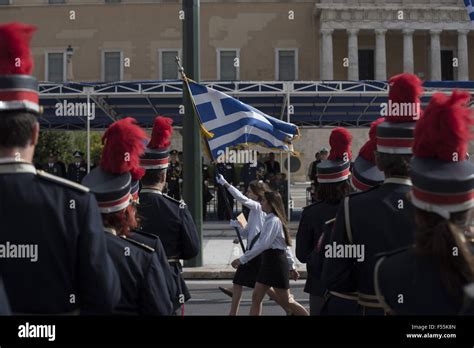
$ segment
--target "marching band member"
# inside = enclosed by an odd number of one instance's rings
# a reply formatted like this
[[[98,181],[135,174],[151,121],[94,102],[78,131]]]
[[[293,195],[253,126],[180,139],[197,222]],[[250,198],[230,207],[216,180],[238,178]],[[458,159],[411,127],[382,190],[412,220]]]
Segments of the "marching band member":
[[[410,196],[415,209],[416,232],[414,246],[387,253],[377,263],[375,269],[375,290],[380,301],[389,313],[401,315],[439,315],[474,314],[474,310],[465,311],[463,300],[463,287],[474,281],[473,235],[471,210],[474,205],[474,165],[467,159],[466,152],[472,135],[470,127],[474,124],[471,110],[467,107],[470,97],[468,93],[455,91],[450,97],[440,93],[434,95],[416,127],[410,174],[413,184]]]
[[[270,288],[274,289],[275,294],[284,309],[288,308],[293,315],[304,316],[308,314],[304,307],[294,300],[293,296],[290,294],[289,279],[290,272],[288,268],[287,250],[291,245],[291,241],[283,204],[280,194],[272,191],[266,191],[262,200],[261,205],[262,210],[267,214],[263,223],[260,236],[254,246],[248,250],[238,259],[232,260],[232,266],[236,268],[246,264],[255,258],[262,254],[262,258],[256,279],[255,286],[252,297],[252,305],[250,311],[250,315],[261,315],[263,298]],[[291,275],[295,281],[299,276],[297,270],[292,270]]]
[[[375,264],[374,254],[403,247],[412,243],[414,234],[414,207],[406,197],[412,186],[408,174],[414,136],[413,132],[417,119],[421,116],[416,112],[419,108],[412,108],[410,115],[388,115],[383,122],[377,125],[376,132],[377,142],[376,161],[378,168],[386,174],[384,183],[371,189],[347,196],[339,207],[331,241],[332,249],[356,250],[362,255],[346,254],[342,257],[325,258],[322,279],[329,291],[338,292],[356,292],[360,308],[360,314],[382,315],[384,312],[376,297],[373,282],[373,272]],[[418,106],[423,89],[420,80],[415,75],[403,74],[390,78],[389,102],[398,103],[411,103]]]
[[[37,120],[40,110],[36,79],[31,76],[33,62],[30,54],[29,43],[35,27],[18,23],[13,23],[0,26],[0,234],[0,245],[8,241],[23,245],[37,246],[37,261],[33,262],[12,258],[0,259],[0,268],[13,314],[48,314],[109,313],[120,299],[119,277],[107,252],[106,240],[96,200],[86,187],[35,169],[32,162],[39,135],[39,124]]]
[[[317,258],[322,258],[321,243],[327,222],[335,218],[340,203],[350,190],[349,183],[352,135],[345,128],[335,128],[330,135],[331,152],[328,159],[320,162],[316,165],[316,176],[318,183],[317,197],[318,201],[304,208],[296,237],[296,255],[301,262],[307,264],[307,279],[304,291],[310,294],[310,315],[320,315],[324,304],[329,314],[353,314],[353,301],[348,300],[346,294],[344,298],[330,299],[320,279],[320,272],[314,264]],[[338,292],[331,295],[336,296]]]
[[[147,245],[139,242],[130,237],[131,231],[139,227],[135,208],[132,204],[131,188],[132,178],[137,181],[143,173],[143,169],[138,167],[140,154],[143,153],[146,134],[135,122],[133,118],[126,118],[112,124],[103,135],[104,147],[100,166],[89,173],[83,180],[84,185],[88,186],[97,197],[107,240],[108,250],[120,275],[122,297],[115,309],[115,314],[171,315],[173,311],[173,304],[170,298],[164,274],[154,249]]]
[[[172,271],[178,294],[177,298],[176,309],[192,297],[181,274],[182,270],[180,259],[188,260],[197,256],[200,249],[200,243],[194,222],[186,205],[183,201],[178,201],[162,193],[166,182],[166,170],[169,164],[169,153],[170,139],[172,132],[172,119],[158,116],[155,120],[151,138],[140,161],[141,166],[147,170],[141,180],[142,188],[139,195],[140,203],[138,207],[139,215],[142,219],[142,231],[159,236],[168,258]]]

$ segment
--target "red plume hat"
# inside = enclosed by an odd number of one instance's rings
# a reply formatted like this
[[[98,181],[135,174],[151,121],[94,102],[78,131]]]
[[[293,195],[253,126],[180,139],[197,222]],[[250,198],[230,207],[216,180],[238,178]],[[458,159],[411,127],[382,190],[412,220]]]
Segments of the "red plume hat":
[[[170,141],[173,130],[172,126],[173,120],[169,118],[159,116],[155,118],[151,138],[146,148],[145,152],[140,161],[141,166],[146,169],[166,169],[169,164],[169,148],[171,141]]]
[[[327,160],[321,161],[317,166],[317,179],[319,183],[334,183],[347,180],[350,174],[350,166],[352,155],[351,151],[352,135],[346,128],[335,128],[331,133],[329,141],[331,149]]]

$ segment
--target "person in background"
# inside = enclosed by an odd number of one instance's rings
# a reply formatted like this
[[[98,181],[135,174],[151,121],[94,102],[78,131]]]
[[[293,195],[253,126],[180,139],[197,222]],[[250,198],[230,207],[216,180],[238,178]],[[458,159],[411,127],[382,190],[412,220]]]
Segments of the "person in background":
[[[272,191],[266,191],[261,203],[261,208],[266,214],[261,231],[260,237],[252,248],[248,250],[238,259],[233,260],[231,264],[235,269],[246,264],[261,254],[262,258],[257,276],[254,290],[252,296],[252,305],[250,311],[250,315],[261,315],[263,298],[270,288],[273,288],[276,296],[283,307],[290,309],[293,315],[300,316],[307,316],[308,313],[304,307],[294,300],[290,293],[289,279],[290,273],[294,280],[298,280],[298,274],[295,270],[289,271],[287,256],[288,247],[291,246],[291,239],[280,194]]]
[[[61,169],[62,177],[66,179],[68,178],[67,173],[67,171],[66,164],[61,160],[58,152],[54,152],[55,157],[56,159],[56,163]]]
[[[234,199],[232,195],[226,190],[222,188],[219,188],[217,198],[217,212],[219,220],[230,220],[232,217],[234,205]],[[226,181],[227,181],[233,185],[235,185],[235,168],[233,163],[217,163],[215,167],[215,178],[219,174],[223,175]]]
[[[177,200],[181,200],[181,194],[180,185],[182,178],[182,167],[178,159],[178,151],[173,149],[170,153],[170,161],[169,166],[167,170],[167,194],[171,197]]]
[[[268,158],[269,158],[265,163],[266,171],[266,175],[273,174],[275,175],[280,173],[281,172],[280,168],[280,164],[279,162],[275,160],[275,155],[273,152],[269,154]]]
[[[83,153],[79,151],[75,151],[73,154],[74,159],[74,163],[69,164],[67,173],[68,175],[68,179],[72,181],[77,183],[81,183],[83,178],[87,175],[87,168],[85,163],[83,159],[84,154]]]
[[[43,170],[48,173],[59,177],[63,177],[63,173],[61,168],[59,164],[57,163],[55,155],[53,152],[50,152],[48,156],[48,160],[46,164],[43,166]]]
[[[209,188],[209,182],[211,179],[209,171],[209,167],[208,165],[204,163],[204,158],[202,158],[202,174],[203,186],[202,184],[203,193],[202,191],[203,197],[203,220],[205,221],[207,218],[207,210],[209,202],[213,199],[213,196]]]

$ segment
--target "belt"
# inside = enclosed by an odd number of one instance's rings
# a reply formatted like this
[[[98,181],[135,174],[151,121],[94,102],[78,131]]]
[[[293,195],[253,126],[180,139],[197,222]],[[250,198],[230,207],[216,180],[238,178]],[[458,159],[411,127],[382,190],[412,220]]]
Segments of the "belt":
[[[344,299],[356,301],[358,300],[357,293],[342,293],[333,291],[329,291],[329,294],[334,295],[332,296],[338,297]]]
[[[377,296],[375,295],[371,295],[362,293],[358,293],[358,298],[357,300],[360,305],[366,307],[384,309],[382,305],[379,301]]]
[[[80,310],[78,309],[70,312],[58,313],[53,314],[51,313],[27,313],[13,312],[12,314],[15,316],[76,316],[80,315]]]
[[[180,263],[180,260],[178,259],[173,259],[175,258],[171,259],[166,260],[170,263]]]

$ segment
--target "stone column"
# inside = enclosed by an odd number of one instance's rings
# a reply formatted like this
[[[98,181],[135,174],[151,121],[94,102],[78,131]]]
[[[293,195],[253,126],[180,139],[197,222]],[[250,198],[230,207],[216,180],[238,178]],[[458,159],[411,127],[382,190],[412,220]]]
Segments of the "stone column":
[[[431,42],[431,69],[430,80],[435,81],[440,81],[442,77],[441,74],[441,53],[440,38],[441,30],[430,30]]]
[[[403,30],[403,69],[404,73],[409,73],[413,74],[414,72],[414,61],[413,40],[413,36],[414,30],[412,29],[407,29]]]
[[[321,70],[320,68],[321,76],[321,80],[334,80],[333,65],[333,35],[334,29],[321,29],[322,40],[321,41]]]
[[[458,30],[458,65],[459,63],[458,70],[458,81],[468,81],[469,79],[468,46],[467,35],[469,32],[469,30]]]
[[[375,80],[387,80],[386,65],[386,42],[385,35],[387,31],[386,29],[375,29],[376,38],[375,59]]]
[[[359,75],[358,52],[358,35],[359,29],[348,29],[348,35],[349,33],[348,42],[349,67],[348,70],[348,80],[359,80]]]

